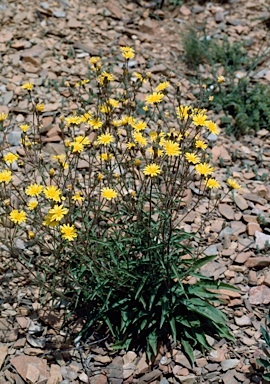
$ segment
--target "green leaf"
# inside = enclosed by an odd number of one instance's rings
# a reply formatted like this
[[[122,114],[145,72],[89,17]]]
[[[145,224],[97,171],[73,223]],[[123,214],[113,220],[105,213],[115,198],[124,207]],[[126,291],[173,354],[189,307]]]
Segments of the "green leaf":
[[[261,326],[260,329],[261,332],[268,346],[269,348],[270,346],[270,336],[269,331],[265,328]]]
[[[269,380],[270,382],[270,373],[265,373],[264,375],[263,373],[263,377],[265,380]]]
[[[193,350],[188,340],[182,337],[181,338],[181,344],[183,348],[184,352],[187,356],[192,364],[193,367],[194,361],[194,357]]]
[[[207,256],[203,258],[196,260],[192,265],[192,270],[195,270],[200,268],[204,265],[213,260],[218,256],[216,255],[212,256]]]
[[[172,335],[175,343],[177,340],[177,334],[176,327],[175,318],[173,317],[171,317],[170,321],[170,325],[172,333]]]
[[[149,353],[151,348],[151,351],[152,349],[150,356],[151,358],[151,354],[157,355],[157,342],[158,338],[156,332],[156,330],[154,330],[147,336],[146,340],[149,347]]]
[[[256,361],[259,365],[265,367],[263,368],[269,369],[270,367],[270,362],[267,360],[262,358],[258,358]]]

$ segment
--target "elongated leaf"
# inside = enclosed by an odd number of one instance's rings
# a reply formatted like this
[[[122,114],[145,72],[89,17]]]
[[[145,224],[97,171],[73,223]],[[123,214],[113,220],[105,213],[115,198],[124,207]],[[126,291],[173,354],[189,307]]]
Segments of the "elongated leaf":
[[[263,373],[263,378],[268,381],[270,381],[270,373],[265,373],[264,375]]]
[[[261,332],[268,346],[269,348],[270,346],[270,337],[269,330],[268,330],[265,328],[261,326],[260,329]]]
[[[218,256],[216,255],[212,256],[207,256],[203,258],[196,260],[193,264],[191,268],[193,269],[191,270],[195,270],[200,268],[204,265],[213,260]]]
[[[182,337],[181,340],[181,344],[183,348],[185,354],[186,354],[190,361],[193,367],[194,361],[194,357],[193,350],[190,344],[186,339]]]
[[[186,300],[186,306],[191,309],[195,312],[200,314],[205,317],[216,323],[223,323],[227,321],[227,319],[225,315],[219,310],[206,302],[204,302],[198,298],[192,298],[188,300]]]
[[[175,343],[177,340],[177,335],[176,326],[175,319],[173,316],[170,320],[170,325],[172,333],[172,335]]]
[[[270,362],[267,360],[262,358],[258,358],[256,361],[259,365],[265,367],[263,368],[269,369],[270,367]]]
[[[156,332],[156,330],[154,330],[154,331],[150,333],[147,337],[147,342],[151,348],[155,356],[157,353],[157,342],[158,338]]]

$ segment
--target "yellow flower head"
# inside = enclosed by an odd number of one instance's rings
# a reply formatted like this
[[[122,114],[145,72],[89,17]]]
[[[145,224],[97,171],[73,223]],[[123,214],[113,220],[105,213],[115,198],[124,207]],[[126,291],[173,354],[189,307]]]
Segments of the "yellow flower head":
[[[57,186],[53,185],[52,185],[44,188],[44,193],[46,198],[54,201],[59,202],[61,201],[60,194],[61,196],[61,192],[60,190]]]
[[[83,151],[84,150],[84,146],[83,143],[75,141],[74,141],[70,143],[72,147],[72,153],[79,153]]]
[[[144,121],[140,120],[139,121],[132,123],[131,126],[137,131],[145,130],[147,126],[147,125]]]
[[[211,167],[209,164],[205,163],[200,163],[196,165],[195,166],[195,170],[201,175],[207,176],[212,174],[214,170],[214,167]]]
[[[148,165],[144,168],[143,173],[147,176],[154,177],[161,173],[161,169],[160,166],[154,163],[152,163]]]
[[[35,236],[34,232],[30,230],[28,232],[28,239],[33,239]]]
[[[77,236],[77,232],[76,229],[74,225],[66,224],[64,224],[60,226],[60,231],[62,235],[62,238],[69,241],[73,241]]]
[[[200,162],[200,159],[196,154],[187,152],[185,155],[186,160],[191,163],[194,164],[196,164]]]
[[[94,65],[98,64],[99,62],[100,64],[100,60],[101,60],[99,56],[94,56],[90,58],[89,62]]]
[[[63,205],[54,205],[54,207],[53,208],[49,210],[49,214],[51,218],[51,221],[59,221],[68,213],[68,209],[63,207]]]
[[[165,152],[167,156],[179,156],[181,153],[180,149],[179,144],[174,142],[170,140],[164,140],[162,144],[162,145],[164,148]]]
[[[102,153],[100,156],[100,159],[104,161],[107,161],[112,159],[113,157],[113,155],[109,153],[105,152],[106,153]]]
[[[52,217],[49,213],[46,217],[45,215],[45,219],[42,224],[45,226],[54,227],[56,227],[58,225],[58,221],[52,220]]]
[[[220,188],[220,184],[217,180],[213,178],[209,178],[206,182],[206,187],[210,189]]]
[[[32,90],[34,86],[34,84],[30,82],[28,83],[26,83],[21,86],[22,89],[25,89],[29,91],[33,91]]]
[[[24,124],[20,125],[20,130],[21,128],[22,132],[26,133],[28,131],[29,127],[29,125],[27,124]]]
[[[82,118],[80,116],[74,115],[72,116],[70,116],[65,118],[66,126],[69,127],[71,125],[78,125],[82,123]]]
[[[140,73],[136,72],[134,72],[133,75],[134,76],[139,80],[142,82],[146,82],[146,78],[145,80],[142,75]]]
[[[31,197],[38,196],[43,190],[43,186],[40,185],[36,183],[29,185],[26,189],[25,191],[26,195],[31,196]]]
[[[111,106],[115,108],[117,108],[119,105],[119,101],[116,100],[112,98],[111,97],[108,101]]]
[[[0,114],[0,122],[1,122],[7,119],[8,118],[8,114],[7,114],[3,112],[1,113]]]
[[[227,180],[227,184],[233,189],[241,189],[241,186],[234,180],[230,178]]]
[[[35,108],[37,112],[43,112],[45,107],[44,108],[44,104],[42,103],[38,104],[37,104]]]
[[[109,114],[111,111],[111,107],[109,105],[105,104],[101,105],[99,107],[100,112],[105,114]]]
[[[80,202],[84,200],[84,198],[85,197],[81,196],[81,192],[77,192],[72,196],[72,200],[74,201],[78,201]]]
[[[112,74],[105,71],[98,77],[98,82],[102,85],[107,84],[109,82],[114,80],[114,76]]]
[[[11,221],[15,223],[16,224],[20,224],[25,222],[26,220],[26,213],[23,211],[19,211],[15,209],[13,210],[12,210],[9,216]]]
[[[147,96],[146,99],[146,103],[149,104],[155,104],[159,103],[163,100],[164,96],[165,95],[160,92],[153,92],[153,93]]]
[[[204,124],[211,133],[217,135],[219,134],[219,130],[217,124],[210,120],[205,121],[205,124]]]
[[[143,147],[147,145],[147,139],[144,137],[143,136],[140,132],[135,132],[133,133],[134,141],[137,143],[141,146],[143,146]]]
[[[93,118],[88,120],[88,124],[95,130],[96,130],[102,127],[103,123],[102,122],[99,118]]]
[[[217,80],[218,83],[222,83],[225,82],[225,77],[223,76],[219,76]]]
[[[29,210],[33,210],[37,207],[38,203],[38,201],[36,200],[30,200],[28,203],[28,208]]]
[[[189,116],[191,111],[191,107],[182,105],[176,108],[177,117],[178,116],[180,120],[187,120]]]
[[[141,160],[139,159],[135,159],[134,162],[135,166],[138,167],[141,165]]]
[[[112,134],[108,133],[100,135],[97,138],[97,143],[101,145],[105,145],[106,146],[112,143],[113,141],[114,143],[114,138]]]
[[[80,143],[84,145],[89,145],[90,143],[90,142],[89,138],[85,136],[79,135],[78,137],[77,135],[74,139],[75,142]]]
[[[114,189],[106,187],[104,188],[102,188],[101,192],[101,196],[106,199],[109,200],[113,199],[117,197],[117,193]]]
[[[120,51],[122,52],[122,56],[126,59],[128,60],[134,58],[135,54],[135,52],[133,48],[126,46],[122,47],[120,47]]]
[[[10,170],[4,170],[0,172],[0,183],[5,182],[5,184],[7,184],[11,181],[12,177],[12,174]]]
[[[19,157],[20,156],[11,152],[8,152],[7,154],[3,156],[3,158],[6,163],[7,164],[11,164],[15,161],[18,160]]]
[[[158,91],[162,91],[169,87],[170,83],[167,81],[160,83],[155,89],[155,91],[160,92]]]
[[[201,148],[199,149],[205,150],[207,147],[207,145],[204,141],[200,140],[196,140],[195,143],[195,147],[197,148]]]
[[[205,126],[206,120],[207,120],[207,116],[205,114],[199,113],[193,116],[193,124],[196,126]]]

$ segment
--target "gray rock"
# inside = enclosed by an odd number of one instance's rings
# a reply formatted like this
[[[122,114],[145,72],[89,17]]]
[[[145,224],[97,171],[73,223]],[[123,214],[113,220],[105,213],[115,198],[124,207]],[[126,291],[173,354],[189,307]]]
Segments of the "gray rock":
[[[228,360],[223,360],[221,363],[222,370],[225,371],[229,371],[227,370],[232,369],[234,368],[239,364],[240,360],[238,359],[226,359]]]
[[[168,380],[166,378],[162,378],[160,382],[160,384],[169,384]]]
[[[270,246],[270,235],[265,234],[258,231],[255,231],[256,244],[255,242],[256,247],[258,246],[260,250],[264,249],[266,244],[268,243]]]
[[[213,142],[217,141],[218,137],[217,135],[211,133],[211,135],[210,133],[207,137],[208,140]]]
[[[22,132],[18,131],[14,131],[9,133],[7,139],[8,139],[8,143],[13,146],[18,146],[20,144],[21,136]]]
[[[215,244],[213,245],[212,245],[205,249],[204,254],[207,256],[213,256],[218,254],[218,252],[217,245]]]

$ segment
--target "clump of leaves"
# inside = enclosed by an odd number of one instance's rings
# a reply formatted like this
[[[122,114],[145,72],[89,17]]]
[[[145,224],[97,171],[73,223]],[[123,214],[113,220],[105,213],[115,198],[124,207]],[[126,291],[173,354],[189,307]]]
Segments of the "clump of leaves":
[[[269,328],[270,322],[270,310],[266,317],[266,324],[265,328],[261,325],[260,330],[264,339],[266,343],[266,347],[264,344],[262,347],[266,357],[261,357],[257,359],[257,363],[261,366],[264,367],[267,372],[263,374],[263,378],[268,381],[270,380],[270,326]]]
[[[244,78],[239,80],[237,84],[230,84],[217,92],[212,103],[212,108],[217,112],[224,111],[225,116],[222,120],[223,125],[227,128],[228,132],[233,134],[237,137],[248,133],[255,132],[264,128],[269,129],[270,125],[270,87],[267,85],[258,83],[252,84],[248,79]]]

